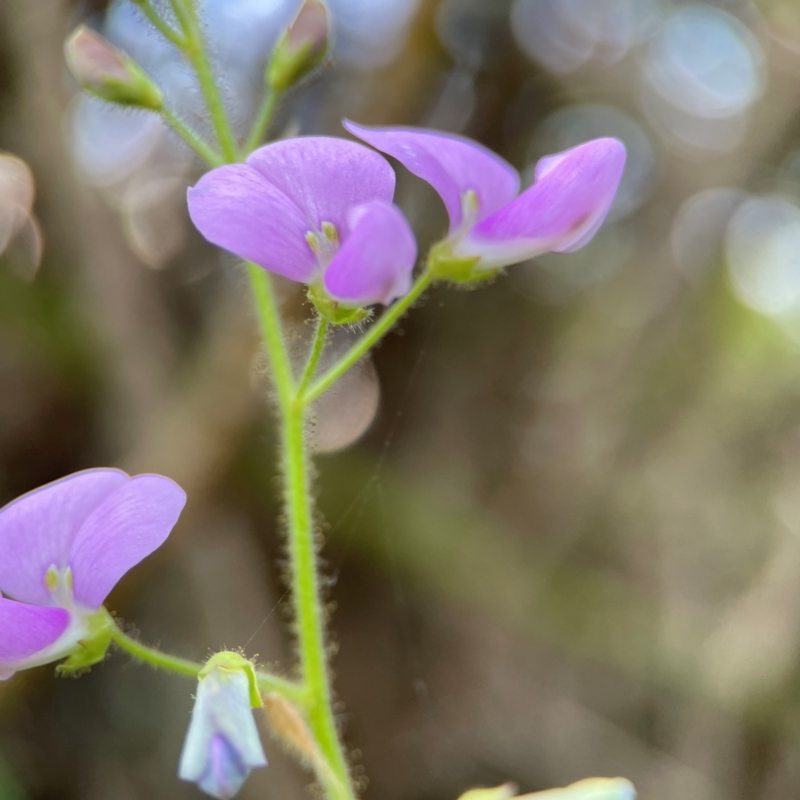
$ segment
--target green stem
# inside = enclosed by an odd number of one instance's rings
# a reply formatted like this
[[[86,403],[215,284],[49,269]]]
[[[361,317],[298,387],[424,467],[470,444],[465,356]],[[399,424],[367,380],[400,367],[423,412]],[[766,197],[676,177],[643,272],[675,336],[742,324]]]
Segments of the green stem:
[[[162,18],[158,12],[152,5],[150,0],[134,0],[134,3],[140,8],[142,12],[161,35],[176,47],[182,51],[185,46],[184,39]]]
[[[250,132],[243,147],[243,153],[247,155],[259,146],[263,141],[268,130],[269,126],[283,92],[267,87],[262,103],[259,109]]]
[[[306,408],[295,389],[290,363],[269,274],[255,264],[247,263],[266,351],[271,364],[281,420],[281,445],[288,533],[292,596],[303,686],[306,692],[304,705],[311,731],[331,771],[322,771],[319,775],[331,800],[355,800],[343,747],[340,742],[334,716],[326,652],[324,605],[320,595],[308,457],[306,446]],[[318,329],[310,361],[314,361],[314,352],[324,339],[324,325],[321,337]]]
[[[173,112],[164,107],[161,112],[164,119],[185,142],[212,167],[218,167],[225,163],[221,155],[208,145],[204,140],[177,117]]]
[[[383,338],[401,317],[423,293],[435,278],[430,271],[426,270],[419,277],[408,294],[399,300],[386,311],[337,363],[331,367],[309,387],[302,397],[302,403],[308,404],[324,393],[364,356],[379,340]]]
[[[185,40],[183,51],[194,70],[202,93],[205,99],[224,159],[228,164],[238,161],[237,144],[212,70],[207,56],[200,21],[194,0],[172,0],[172,7],[182,27]]]
[[[204,665],[169,655],[154,648],[149,647],[128,636],[115,624],[112,631],[112,640],[135,659],[149,664],[157,668],[178,673],[193,678],[197,678]]]
[[[274,384],[281,413],[285,415],[293,403],[295,390],[290,361],[284,338],[270,276],[264,269],[251,262],[246,262],[259,320],[260,329],[272,370]]]
[[[205,665],[170,655],[157,649],[145,645],[124,633],[115,623],[112,632],[112,640],[122,649],[138,661],[146,663],[154,667],[196,679]],[[302,704],[305,698],[305,690],[301,685],[276,675],[262,671],[257,671],[256,676],[260,692],[274,692]]]
[[[317,319],[316,330],[313,343],[311,347],[306,365],[298,385],[296,392],[297,397],[302,398],[306,389],[312,378],[317,367],[324,348],[329,325],[328,320],[319,314]]]

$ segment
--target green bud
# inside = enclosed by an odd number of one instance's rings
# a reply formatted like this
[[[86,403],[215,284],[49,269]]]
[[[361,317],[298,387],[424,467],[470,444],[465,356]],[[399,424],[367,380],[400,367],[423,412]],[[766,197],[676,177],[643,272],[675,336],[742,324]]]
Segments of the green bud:
[[[329,40],[329,18],[325,3],[320,0],[305,0],[294,20],[276,45],[266,71],[266,82],[273,90],[282,91],[289,89],[317,67],[324,60]]]
[[[163,92],[139,65],[123,52],[117,49],[107,40],[86,26],[80,25],[65,42],[65,56],[70,71],[83,89],[109,102],[159,111],[163,108]]]
[[[337,325],[355,324],[365,319],[370,313],[368,309],[359,307],[355,308],[345,306],[328,295],[321,283],[309,285],[308,298],[316,308],[318,312],[332,324]]]
[[[75,649],[64,662],[58,665],[56,669],[59,674],[66,675],[75,675],[104,660],[112,639],[114,623],[106,608],[101,608],[98,612],[89,617],[88,622],[89,631],[85,637],[79,641]]]
[[[482,269],[478,267],[480,258],[476,256],[472,257],[460,257],[453,254],[451,242],[446,240],[437,244],[431,249],[428,259],[428,270],[438,279],[451,281],[460,284],[468,284],[481,282],[495,277],[501,270],[493,269]]]

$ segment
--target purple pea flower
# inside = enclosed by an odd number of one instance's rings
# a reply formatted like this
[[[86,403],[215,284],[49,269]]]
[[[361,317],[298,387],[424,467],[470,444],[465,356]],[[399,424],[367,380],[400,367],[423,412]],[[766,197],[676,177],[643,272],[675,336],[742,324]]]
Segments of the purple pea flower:
[[[503,267],[548,252],[572,252],[587,244],[602,224],[613,202],[624,168],[626,156],[624,145],[614,138],[595,139],[565,152],[541,159],[535,168],[535,183],[519,195],[520,178],[515,169],[503,159],[476,142],[453,134],[410,128],[371,128],[345,121],[344,125],[351,133],[402,163],[409,171],[431,184],[442,198],[450,218],[449,235],[432,255],[438,262],[442,277],[477,278]]]
[[[395,182],[394,171],[381,156],[359,144],[331,137],[303,137],[272,143],[253,152],[245,163],[224,166],[208,172],[188,194],[189,213],[197,229],[211,242],[286,278],[310,285],[312,299],[322,297],[346,308],[356,308],[375,303],[387,304],[408,292],[416,254],[416,239],[399,209],[392,204]]]
[[[19,670],[59,660],[76,652],[87,637],[107,595],[125,573],[162,544],[174,526],[185,503],[185,493],[170,479],[156,475],[129,476],[117,469],[92,469],[74,474],[26,494],[0,509],[0,679],[6,679]]]

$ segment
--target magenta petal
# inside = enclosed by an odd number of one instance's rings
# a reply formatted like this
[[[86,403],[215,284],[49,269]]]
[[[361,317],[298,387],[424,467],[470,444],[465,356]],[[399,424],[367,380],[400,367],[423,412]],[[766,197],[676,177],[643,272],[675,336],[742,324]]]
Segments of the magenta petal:
[[[487,268],[503,266],[533,257],[547,251],[569,252],[585,245],[601,226],[613,202],[624,168],[626,156],[624,145],[616,139],[606,138],[594,140],[561,154],[544,159],[536,168],[537,182],[514,201],[475,226],[455,250],[459,256],[481,256],[481,265]]]
[[[44,650],[56,642],[67,629],[70,619],[70,613],[63,608],[34,606],[0,597],[0,678],[6,677],[27,659]]]
[[[160,546],[167,538],[185,505],[186,495],[178,485],[169,479],[158,475],[140,475],[135,477],[104,500],[85,521],[75,537],[70,560],[73,575],[75,600],[86,609],[98,609],[114,586],[125,573]]]
[[[109,495],[130,479],[124,472],[113,469],[94,469],[77,473],[37,489],[18,498],[0,510],[0,591],[23,602],[39,605],[52,604],[52,597],[44,582],[46,572],[52,565],[59,569],[67,566],[70,550],[75,534],[89,515]]]
[[[348,218],[348,227],[352,230],[330,263],[324,275],[324,287],[331,296],[347,305],[362,306],[380,302],[386,304],[408,292],[417,253],[416,240],[408,223],[400,210],[390,203],[373,202],[352,209]]]
[[[301,209],[281,191],[270,183],[256,170],[246,165],[237,164],[220,167],[208,173],[192,188],[188,189],[188,205],[191,219],[202,235],[212,243],[229,251],[240,257],[254,262],[268,270],[296,281],[304,282],[310,279],[316,267],[316,258],[304,238],[311,227]]]
[[[470,190],[476,193],[478,198],[478,221],[498,210],[515,198],[519,189],[519,175],[511,165],[488,149],[474,141],[457,135],[412,128],[378,128],[361,126],[345,120],[343,124],[346,129],[379,150],[397,159],[412,173],[431,184],[441,197],[449,213],[451,233],[460,226],[463,219],[462,198]]]
[[[395,180],[394,172],[386,160],[368,148],[344,139],[329,137],[300,137],[276,142],[256,150],[247,160],[247,165],[257,171],[270,183],[292,200],[306,217],[306,230],[320,231],[323,221],[334,224],[344,239],[348,212],[355,206],[374,201],[392,202]]]

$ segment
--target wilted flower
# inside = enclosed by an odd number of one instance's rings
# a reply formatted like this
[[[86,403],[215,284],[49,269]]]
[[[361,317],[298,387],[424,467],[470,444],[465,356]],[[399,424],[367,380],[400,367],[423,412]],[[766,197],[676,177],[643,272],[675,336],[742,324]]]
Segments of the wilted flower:
[[[318,66],[322,62],[327,49],[330,33],[327,6],[320,0],[305,0],[294,20],[278,43],[268,66],[266,76],[268,85],[273,89],[280,91],[290,88]]]
[[[375,303],[387,304],[408,291],[416,255],[416,244],[412,231],[399,209],[392,204],[395,181],[394,171],[381,156],[360,145],[333,137],[303,137],[273,143],[253,152],[245,164],[225,165],[206,174],[188,194],[189,213],[196,227],[209,241],[286,278],[311,285],[310,298],[335,322],[352,321],[354,314],[339,316],[339,307],[349,310]]]
[[[108,40],[82,24],[68,38],[64,46],[66,60],[71,72],[83,89],[107,101],[125,105],[130,105],[157,111],[161,110],[163,105],[163,95],[160,89],[135,61],[112,45]]]
[[[0,679],[8,679],[15,671],[62,659],[76,652],[75,666],[87,666],[102,657],[109,640],[102,603],[121,577],[164,542],[176,522],[185,503],[185,493],[170,479],[156,475],[130,476],[116,469],[94,469],[80,472],[30,492],[0,509]],[[100,648],[92,651],[91,640],[96,636],[104,639]]]
[[[221,800],[227,800],[237,793],[253,768],[266,766],[267,762],[251,709],[261,706],[253,665],[238,653],[222,652],[211,658],[200,674],[196,699],[179,766],[179,777],[183,780],[196,783],[206,793]]]
[[[370,128],[344,122],[349,131],[381,151],[396,158],[411,172],[431,184],[441,197],[450,217],[449,236],[432,254],[433,268],[438,276],[461,280],[475,280],[505,266],[548,252],[571,252],[585,245],[599,229],[613,202],[624,167],[626,154],[622,143],[612,138],[596,139],[565,152],[542,159],[536,165],[534,185],[519,195],[520,176],[511,165],[480,144],[456,135],[411,128]]]

